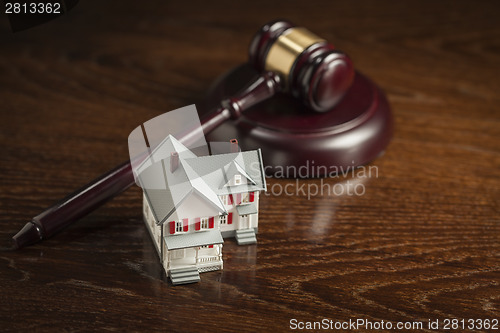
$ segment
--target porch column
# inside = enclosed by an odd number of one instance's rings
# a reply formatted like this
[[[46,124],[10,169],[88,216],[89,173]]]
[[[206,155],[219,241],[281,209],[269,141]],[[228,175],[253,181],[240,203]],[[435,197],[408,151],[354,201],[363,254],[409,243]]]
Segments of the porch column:
[[[167,266],[167,270],[170,270],[171,256],[171,251],[167,251],[166,254]]]

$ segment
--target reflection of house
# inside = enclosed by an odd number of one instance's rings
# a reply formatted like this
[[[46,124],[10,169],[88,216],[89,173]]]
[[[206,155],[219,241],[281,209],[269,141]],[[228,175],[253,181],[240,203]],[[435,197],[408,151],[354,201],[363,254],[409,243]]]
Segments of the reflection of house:
[[[235,237],[239,245],[256,243],[255,233],[258,227],[258,212],[259,192],[266,189],[265,178],[260,150],[238,152],[236,140],[231,141],[232,153],[198,157],[190,151],[173,137],[169,135],[153,152],[148,162],[143,165],[138,179],[144,191],[144,219],[153,239],[165,270],[175,285],[199,281],[199,272],[218,270],[223,268],[222,251],[223,237]]]

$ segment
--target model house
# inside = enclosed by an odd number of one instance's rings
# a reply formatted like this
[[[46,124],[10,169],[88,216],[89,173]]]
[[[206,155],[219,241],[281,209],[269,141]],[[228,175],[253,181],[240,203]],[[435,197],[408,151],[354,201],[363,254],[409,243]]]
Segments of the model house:
[[[255,243],[258,226],[258,214],[259,192],[266,189],[265,175],[260,150],[240,152],[236,140],[231,140],[230,153],[198,157],[172,136],[169,136],[149,154],[150,158],[141,167],[138,179],[143,190],[143,210],[144,220],[150,233],[166,272],[174,285],[199,281],[199,272],[219,270],[223,268],[222,249],[223,238],[235,237],[239,245]]]

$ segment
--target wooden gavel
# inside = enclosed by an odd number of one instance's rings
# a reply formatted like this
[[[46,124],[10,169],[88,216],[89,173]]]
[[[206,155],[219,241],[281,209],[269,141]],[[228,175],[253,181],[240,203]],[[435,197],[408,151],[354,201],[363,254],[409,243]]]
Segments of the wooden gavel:
[[[353,82],[354,71],[351,61],[347,55],[334,49],[333,45],[302,28],[285,21],[274,21],[263,26],[251,42],[250,51],[250,63],[262,73],[245,89],[235,96],[221,102],[219,108],[201,121],[202,132],[206,135],[229,119],[237,119],[244,111],[257,104],[272,97],[281,90],[293,95],[313,111],[322,112],[329,110],[339,102]],[[79,189],[28,222],[22,230],[13,237],[15,247],[20,248],[50,237],[97,208],[135,183],[131,163],[127,160],[112,170]],[[185,141],[187,135],[180,141]]]
[[[202,128],[205,135],[209,133],[226,120],[239,118],[241,113],[255,105],[272,97],[278,92],[286,91],[297,98],[312,110],[319,112],[324,112],[331,109],[338,103],[348,90],[354,78],[354,70],[351,60],[346,54],[334,49],[333,45],[301,27],[295,27],[292,23],[280,20],[268,23],[262,27],[250,43],[249,58],[250,63],[262,73],[245,89],[233,97],[222,101],[219,108],[202,121]]]
[[[274,21],[263,26],[251,42],[249,56],[250,63],[260,72],[269,71],[279,74],[282,89],[286,90],[301,101],[312,110],[322,112],[329,110],[334,107],[345,94],[354,79],[354,71],[352,63],[349,57],[340,51],[334,49],[333,45],[302,27],[296,27],[288,21]]]

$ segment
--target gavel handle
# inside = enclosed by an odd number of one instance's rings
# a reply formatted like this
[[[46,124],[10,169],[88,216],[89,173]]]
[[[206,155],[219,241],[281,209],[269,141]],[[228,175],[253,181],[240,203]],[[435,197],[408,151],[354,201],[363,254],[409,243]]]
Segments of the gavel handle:
[[[259,103],[268,99],[273,96],[282,89],[282,81],[279,75],[273,72],[268,72],[259,76],[243,90],[239,92],[236,96],[230,98],[222,101],[220,107],[214,112],[202,120],[201,125],[204,134],[207,135],[224,122],[229,119],[238,119],[244,111]]]
[[[14,247],[19,248],[33,244],[52,236],[99,207],[134,184],[134,177],[130,161],[128,160],[72,193],[32,219],[13,237]],[[245,89],[233,97],[221,102],[221,106],[202,120],[201,125],[204,135],[208,134],[227,120],[239,118],[242,112],[255,105],[275,95],[281,88],[281,80],[278,74],[269,72],[258,77]],[[190,141],[189,132],[177,139],[185,143]]]

